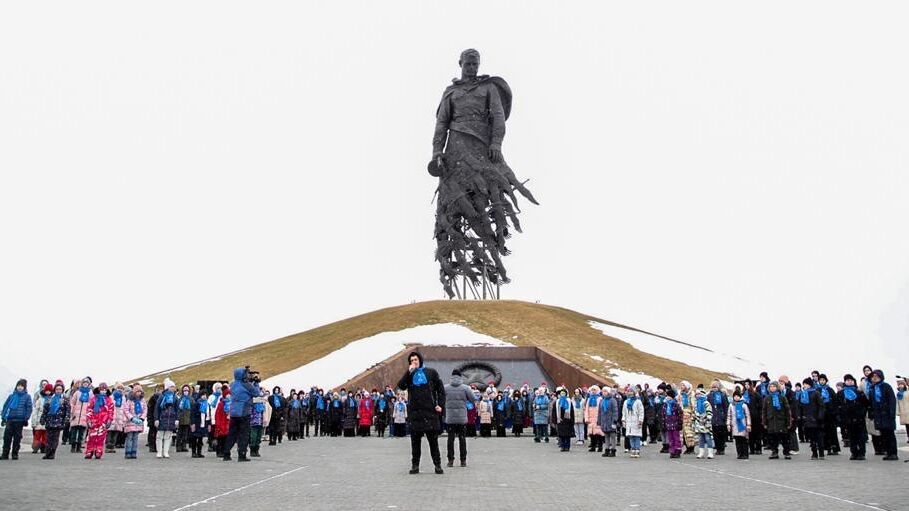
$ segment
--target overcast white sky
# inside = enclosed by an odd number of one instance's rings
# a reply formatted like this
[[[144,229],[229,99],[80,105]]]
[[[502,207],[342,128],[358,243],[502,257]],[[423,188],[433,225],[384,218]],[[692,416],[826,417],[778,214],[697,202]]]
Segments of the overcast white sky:
[[[426,173],[437,101],[457,69],[458,52],[472,46],[483,52],[481,72],[505,76],[514,90],[514,107],[503,149],[507,160],[542,203],[523,212],[524,234],[513,239],[505,297],[559,305],[769,363],[793,374],[820,367],[836,378],[866,362],[909,373],[909,133],[908,7],[905,2],[700,2],[695,6],[673,2],[419,2],[222,2],[2,2],[0,16],[0,364],[15,374],[70,378],[87,373],[109,381],[186,363],[382,307],[442,297],[433,256],[433,179]]]

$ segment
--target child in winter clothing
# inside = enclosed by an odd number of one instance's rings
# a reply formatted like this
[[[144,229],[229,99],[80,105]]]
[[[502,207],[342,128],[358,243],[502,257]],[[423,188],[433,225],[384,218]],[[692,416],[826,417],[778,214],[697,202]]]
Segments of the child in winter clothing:
[[[296,441],[300,436],[301,425],[303,420],[303,408],[301,400],[302,393],[298,394],[294,389],[291,389],[287,412],[286,431],[288,436],[288,440],[292,441]]]
[[[165,379],[164,385],[165,389],[157,401],[154,424],[158,431],[156,439],[157,445],[156,458],[169,458],[169,452],[173,439],[173,435],[178,426],[178,410],[180,398],[176,395],[176,384],[169,379]]]
[[[583,418],[586,425],[586,429],[589,440],[589,447],[588,452],[603,452],[604,447],[605,437],[603,430],[598,426],[599,406],[600,402],[603,398],[599,386],[593,384],[588,390],[588,395],[585,401],[583,412]]]
[[[821,460],[825,459],[824,438],[824,425],[826,408],[812,378],[806,378],[803,382],[801,393],[798,397],[798,416],[802,424],[812,452],[811,460]]]
[[[615,457],[618,435],[618,427],[620,419],[620,412],[618,402],[613,395],[613,390],[607,387],[603,387],[602,392],[602,398],[599,402],[598,407],[597,426],[604,436],[604,449],[602,457]]]
[[[857,380],[850,374],[845,374],[843,389],[837,395],[842,426],[848,434],[848,443],[851,453],[850,460],[859,461],[865,460],[867,436],[865,420],[869,406],[867,396],[857,388]]]
[[[583,445],[585,440],[585,415],[584,411],[585,407],[585,400],[580,389],[575,389],[571,400],[573,408],[574,418],[574,435],[577,439],[575,443],[578,445]]]
[[[397,437],[403,437],[406,435],[407,425],[406,426],[407,418],[407,403],[403,393],[397,397],[393,403],[393,412],[394,436]]]
[[[884,461],[898,461],[897,444],[895,436],[896,420],[896,396],[891,386],[884,379],[883,370],[877,369],[871,372],[871,380],[872,384],[869,399],[871,403],[871,414],[873,418],[875,428],[879,431],[881,446],[885,453]]]
[[[666,397],[662,408],[660,412],[668,441],[670,458],[679,458],[682,451],[682,444],[681,433],[684,426],[683,412],[679,404],[676,400],[676,390],[669,387],[666,391]]]
[[[639,458],[640,454],[645,417],[644,405],[633,388],[629,388],[626,394],[627,396],[622,408],[622,424],[626,431],[626,435],[629,439],[629,456],[632,458]]]
[[[377,399],[374,410],[374,420],[376,428],[377,437],[384,438],[387,425],[391,416],[392,405],[389,396],[385,394],[381,394]]]
[[[712,409],[713,425],[713,438],[715,445],[717,455],[724,455],[727,437],[729,433],[727,426],[727,418],[729,406],[729,400],[719,381],[715,379],[711,384],[711,389],[707,396]]]
[[[137,459],[138,441],[138,436],[144,431],[145,421],[147,417],[148,408],[144,400],[144,394],[141,385],[136,384],[132,392],[125,401],[123,408],[125,422],[123,428],[126,434],[126,438],[124,446],[125,459]]]
[[[177,410],[177,418],[178,424],[176,442],[176,452],[186,452],[188,443],[190,438],[191,426],[191,418],[192,406],[194,401],[191,395],[191,389],[189,385],[182,385]]]
[[[58,381],[53,388],[53,394],[44,404],[41,412],[40,423],[45,428],[47,439],[45,454],[42,459],[55,459],[55,455],[64,426],[69,423],[69,402],[64,393],[64,387],[63,383]]]
[[[557,430],[560,448],[561,452],[570,452],[571,439],[575,434],[575,409],[572,402],[568,397],[567,389],[562,388],[556,401],[555,406],[557,421]]]
[[[706,453],[707,459],[713,459],[714,448],[713,427],[713,407],[708,402],[706,392],[701,387],[696,394],[694,422],[693,426],[698,438],[699,450],[697,456],[698,460],[704,458]]]
[[[79,387],[73,391],[70,400],[71,419],[70,420],[70,435],[71,453],[80,452],[85,438],[86,426],[86,418],[88,410],[88,405],[92,397],[92,381],[90,377],[86,377],[81,380]]]
[[[550,401],[543,388],[538,388],[533,401],[533,414],[534,436],[534,441],[539,444],[542,441],[549,442],[549,425]],[[482,414],[481,416],[481,429],[482,427]]]
[[[22,430],[32,415],[33,402],[27,391],[27,382],[24,378],[17,382],[14,392],[5,400],[2,410],[2,426],[5,427],[3,439],[2,455],[0,455],[0,460],[8,460],[12,450],[12,459],[17,460],[21,444]]]
[[[192,458],[202,458],[206,457],[202,453],[203,439],[207,437],[209,432],[208,423],[210,414],[208,404],[207,396],[203,393],[195,396],[191,411],[190,424],[190,446]]]
[[[768,459],[779,459],[779,445],[782,444],[785,459],[791,459],[789,437],[789,427],[791,419],[790,404],[780,390],[778,382],[774,381],[767,384],[767,395],[763,400],[763,422],[770,444],[771,454]]]
[[[219,457],[223,458],[223,448],[225,445],[225,441],[229,431],[231,395],[230,387],[226,385],[221,387],[222,395],[215,409],[214,435],[216,452]]]
[[[732,432],[737,454],[737,459],[743,460],[749,458],[749,449],[748,436],[751,430],[751,417],[750,410],[747,404],[744,400],[742,391],[737,388],[733,394],[733,404],[728,408],[727,417],[727,429]]]
[[[270,418],[267,418],[264,425],[269,436],[269,445],[276,445],[282,441],[286,426],[286,422],[287,402],[280,387],[276,386],[272,389],[272,394],[268,399],[268,403],[270,410]],[[354,408],[354,420],[356,417],[356,408]]]
[[[114,414],[110,429],[107,434],[105,447],[107,453],[115,453],[118,442],[119,436],[124,430],[126,420],[124,406],[129,397],[124,392],[124,386],[118,382],[115,386],[111,396],[114,407]]]
[[[253,403],[250,418],[250,452],[251,457],[260,457],[260,448],[264,430],[266,426],[265,422],[265,417],[268,405],[266,403],[267,399],[265,395],[266,391],[261,388],[259,397],[253,399]]]
[[[85,459],[92,459],[93,455],[96,459],[101,459],[104,452],[104,444],[111,424],[114,418],[114,406],[113,401],[109,396],[109,389],[106,383],[102,382],[95,390],[87,408],[86,417],[87,435]]]
[[[683,424],[682,435],[686,447],[685,454],[692,454],[698,439],[695,429],[695,412],[694,408],[695,402],[695,395],[691,385],[688,381],[681,381],[679,389],[679,402],[682,413]]]
[[[46,403],[54,393],[53,386],[45,380],[43,380],[37,396],[33,403],[31,419],[31,425],[33,433],[32,450],[33,454],[40,452],[45,453],[46,449],[47,437],[46,429],[40,421],[40,418]]]
[[[216,421],[216,412],[220,400],[222,396],[222,383],[217,382],[212,385],[212,391],[208,398],[209,424],[208,446],[207,451],[212,452],[216,451],[215,445],[216,441],[214,437]]]
[[[373,417],[373,409],[374,403],[369,393],[364,390],[361,395],[362,396],[358,404],[358,413],[357,432],[358,436],[365,437],[370,436]]]

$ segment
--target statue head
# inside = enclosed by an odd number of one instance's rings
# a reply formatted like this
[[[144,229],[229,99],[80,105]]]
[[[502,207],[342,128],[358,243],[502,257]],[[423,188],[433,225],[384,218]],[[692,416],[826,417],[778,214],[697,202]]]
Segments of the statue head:
[[[474,49],[467,49],[462,52],[459,59],[459,65],[462,71],[462,77],[467,78],[472,78],[477,76],[480,63],[480,53]]]

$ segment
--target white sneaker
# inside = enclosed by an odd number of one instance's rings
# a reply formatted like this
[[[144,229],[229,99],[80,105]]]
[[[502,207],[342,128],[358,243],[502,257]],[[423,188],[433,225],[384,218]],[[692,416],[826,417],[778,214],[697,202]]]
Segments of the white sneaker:
[[[168,458],[169,460],[170,457],[168,453],[164,453],[163,457],[166,458]]]
[[[707,448],[707,459],[714,459],[714,449],[712,448]]]
[[[160,451],[156,453],[156,458],[162,458],[163,456],[161,452]]]

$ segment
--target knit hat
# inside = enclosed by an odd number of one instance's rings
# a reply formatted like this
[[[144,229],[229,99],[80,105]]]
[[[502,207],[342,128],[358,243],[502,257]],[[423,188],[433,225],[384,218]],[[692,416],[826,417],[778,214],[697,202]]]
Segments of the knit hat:
[[[846,374],[843,378],[844,382],[851,380],[854,382],[856,381],[855,377],[851,374]]]
[[[222,395],[225,397],[231,395],[230,386],[226,385],[223,385],[221,391],[222,389]]]
[[[165,378],[164,383],[164,388],[166,389],[175,388],[176,384],[169,378]]]
[[[108,390],[108,385],[104,382],[103,382],[98,385],[99,390],[105,391]]]
[[[50,383],[46,383],[43,388],[43,392],[51,393],[54,392],[54,388]]]
[[[65,391],[65,386],[63,382],[59,380],[58,379],[53,388],[54,392],[58,386],[59,387],[63,390]]]

